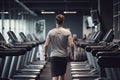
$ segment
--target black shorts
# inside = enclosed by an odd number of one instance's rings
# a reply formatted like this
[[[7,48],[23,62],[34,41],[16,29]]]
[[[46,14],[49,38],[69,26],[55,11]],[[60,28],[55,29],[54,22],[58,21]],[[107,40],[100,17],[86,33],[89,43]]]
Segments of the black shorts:
[[[61,76],[65,74],[66,72],[67,63],[68,59],[67,57],[52,57],[50,58],[51,66],[51,73],[52,77],[59,76]]]

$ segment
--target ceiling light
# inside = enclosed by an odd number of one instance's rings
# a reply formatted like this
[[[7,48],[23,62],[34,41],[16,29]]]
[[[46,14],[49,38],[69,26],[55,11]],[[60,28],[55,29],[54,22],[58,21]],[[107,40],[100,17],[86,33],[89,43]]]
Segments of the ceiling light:
[[[0,14],[8,14],[8,12],[0,12]]]
[[[64,14],[76,14],[78,12],[74,11],[64,11]]]
[[[55,14],[55,12],[53,11],[41,11],[41,14]]]

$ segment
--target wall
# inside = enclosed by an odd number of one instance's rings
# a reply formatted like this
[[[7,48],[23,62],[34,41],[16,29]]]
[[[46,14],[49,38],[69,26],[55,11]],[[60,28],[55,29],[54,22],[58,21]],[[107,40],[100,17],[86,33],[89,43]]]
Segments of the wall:
[[[82,27],[83,23],[83,18],[81,14],[66,14],[65,17],[64,27],[67,28],[69,28],[73,35],[74,34],[78,34],[76,35],[80,38],[82,38],[82,31],[83,33],[82,29],[83,31]],[[47,32],[51,29],[55,27],[55,15],[51,14],[47,15],[43,14],[45,15],[40,15],[40,19],[45,19],[46,21],[46,32]]]

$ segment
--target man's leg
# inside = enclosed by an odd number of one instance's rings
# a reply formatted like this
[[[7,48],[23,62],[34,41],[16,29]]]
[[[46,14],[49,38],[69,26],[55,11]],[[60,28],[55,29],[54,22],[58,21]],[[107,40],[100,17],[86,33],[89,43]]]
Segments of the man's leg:
[[[59,75],[59,80],[64,80],[64,75],[60,76]]]
[[[54,76],[56,77],[52,77],[52,80],[59,80],[59,76]]]

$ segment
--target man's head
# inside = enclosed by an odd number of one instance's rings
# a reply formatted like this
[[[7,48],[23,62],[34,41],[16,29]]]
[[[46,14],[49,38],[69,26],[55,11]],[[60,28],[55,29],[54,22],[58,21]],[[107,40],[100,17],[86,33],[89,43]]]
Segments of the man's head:
[[[56,15],[56,16],[55,20],[56,18],[56,22],[58,25],[62,25],[64,21],[64,15],[60,14]]]

